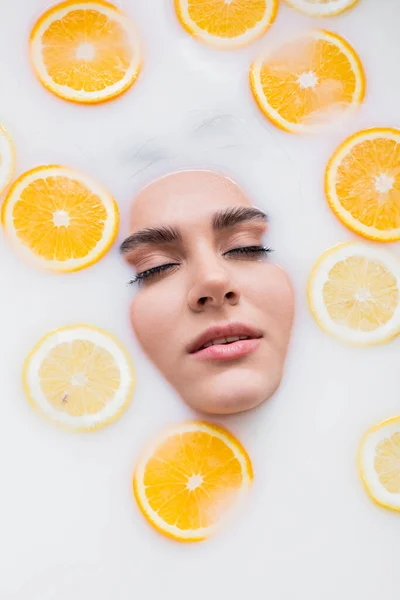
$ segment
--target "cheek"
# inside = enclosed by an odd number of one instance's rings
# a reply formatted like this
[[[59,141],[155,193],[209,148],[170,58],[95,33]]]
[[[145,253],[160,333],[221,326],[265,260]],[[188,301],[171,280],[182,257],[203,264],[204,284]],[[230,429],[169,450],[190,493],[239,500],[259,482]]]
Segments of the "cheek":
[[[143,349],[156,363],[159,356],[165,355],[165,340],[172,340],[171,334],[177,326],[177,321],[179,321],[179,310],[174,306],[173,297],[160,288],[141,291],[131,303],[130,314],[133,329],[138,340]]]
[[[154,306],[154,301],[151,303],[151,298],[147,299],[145,294],[139,293],[137,297],[132,301],[130,312],[132,327],[139,342],[145,351],[152,355],[153,351],[153,347],[156,347],[159,328],[161,319],[162,303],[158,306]]]
[[[290,334],[293,322],[295,301],[293,288],[290,280],[286,272],[278,266],[270,265],[263,277],[258,279],[257,304],[264,312],[275,335],[281,339],[283,344],[287,344]]]

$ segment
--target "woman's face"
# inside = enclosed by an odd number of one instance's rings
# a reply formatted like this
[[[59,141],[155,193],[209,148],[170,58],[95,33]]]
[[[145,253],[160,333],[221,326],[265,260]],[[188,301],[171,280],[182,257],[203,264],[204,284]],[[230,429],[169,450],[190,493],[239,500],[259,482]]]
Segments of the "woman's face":
[[[293,320],[294,304],[293,291],[287,275],[280,267],[273,264],[263,246],[263,238],[267,228],[266,216],[253,206],[242,190],[230,180],[219,174],[209,171],[182,171],[163,178],[146,187],[133,202],[130,218],[130,235],[120,247],[126,259],[136,270],[138,290],[132,301],[130,314],[134,331],[143,350],[187,404],[200,411],[217,414],[238,412],[253,408],[271,396],[280,384]]]

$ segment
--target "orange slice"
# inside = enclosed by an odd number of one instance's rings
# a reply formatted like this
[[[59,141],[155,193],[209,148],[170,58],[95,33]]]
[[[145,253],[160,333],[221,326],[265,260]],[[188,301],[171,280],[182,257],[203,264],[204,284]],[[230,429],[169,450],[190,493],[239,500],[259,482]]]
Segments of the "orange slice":
[[[257,39],[265,33],[275,19],[278,7],[278,0],[175,0],[176,11],[179,19],[183,26],[191,35],[204,42],[223,49],[231,49],[246,45]]]
[[[274,124],[286,131],[296,133],[309,133],[324,130],[355,111],[363,100],[365,92],[365,78],[362,65],[353,48],[341,37],[331,32],[318,30],[302,34],[294,39],[269,48],[263,52],[253,64],[250,71],[250,82],[252,91],[261,110]]]
[[[287,4],[305,14],[316,17],[328,17],[340,14],[352,7],[359,1],[357,0],[286,0]]]
[[[76,325],[52,331],[39,341],[26,360],[23,375],[24,385],[29,402],[43,415],[64,428],[75,431],[89,431],[101,428],[116,420],[129,405],[135,382],[135,373],[128,354],[118,341],[108,333],[97,328],[85,325]]]
[[[62,272],[76,271],[94,264],[109,250],[117,234],[119,219],[118,207],[110,194],[89,177],[62,166],[43,166],[24,173],[16,180],[10,189],[2,208],[2,222],[10,241],[19,252],[37,265],[46,269]]]
[[[113,5],[102,0],[68,0],[49,9],[37,22],[31,34],[30,45],[32,64],[39,79],[44,86],[58,96],[70,101],[85,103],[94,103],[108,100],[121,94],[133,84],[138,76],[142,63],[142,52],[138,34],[131,20]]]
[[[385,128],[376,128],[359,132],[347,139],[336,151],[330,160],[326,171],[325,186],[328,203],[335,214],[348,228],[368,238],[383,242],[400,241],[400,130]]]
[[[139,506],[146,519],[160,532],[181,541],[199,541],[208,538],[237,507],[246,494],[253,479],[251,462],[245,450],[235,438],[222,428],[202,422],[191,422],[177,425],[164,432],[157,441],[150,446],[140,459],[135,470],[133,482],[134,493]]]
[[[382,422],[368,430],[364,436],[360,445],[358,460],[360,473],[363,482],[370,497],[378,504],[389,509],[400,512],[400,417],[395,417]]]
[[[14,172],[15,166],[15,154],[14,145],[10,137],[4,128],[0,124],[0,193],[2,193],[9,183]]]

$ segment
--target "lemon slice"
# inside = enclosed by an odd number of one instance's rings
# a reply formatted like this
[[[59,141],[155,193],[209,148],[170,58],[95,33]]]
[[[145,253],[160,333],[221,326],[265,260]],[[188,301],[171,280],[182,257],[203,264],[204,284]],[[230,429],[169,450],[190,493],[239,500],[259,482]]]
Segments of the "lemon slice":
[[[342,38],[336,34],[322,30],[304,32],[291,40],[272,45],[261,53],[251,66],[250,73],[250,83],[253,94],[262,112],[278,127],[291,133],[309,133],[324,130],[353,113],[362,102],[365,92],[365,77],[361,62],[353,48]]]
[[[352,7],[359,1],[357,0],[286,0],[286,3],[292,7],[307,15],[318,17],[328,17],[340,14]]]
[[[136,466],[133,482],[134,493],[138,504],[145,518],[161,533],[181,541],[198,541],[206,539],[216,531],[223,521],[238,507],[248,490],[253,478],[251,462],[242,445],[227,431],[217,426],[201,422],[190,422],[177,425],[168,429],[144,453]]]
[[[311,310],[317,322],[324,331],[349,344],[362,345],[378,344],[388,341],[400,332],[400,261],[397,256],[382,248],[362,243],[345,243],[334,247],[323,254],[312,271],[308,286],[308,297]]]
[[[378,505],[400,512],[400,417],[395,417],[381,423],[367,431],[362,440],[359,452],[359,466],[361,477],[369,495]]]
[[[230,49],[239,47],[249,44],[264,34],[276,18],[278,6],[278,0],[175,0],[176,11],[179,19],[184,28],[192,35],[198,39],[210,45],[224,49]]]
[[[113,5],[102,0],[70,0],[52,7],[41,16],[32,31],[30,41],[31,58],[34,70],[42,84],[53,93],[66,100],[83,103],[95,103],[105,101],[120,95],[134,83],[140,73],[142,62],[142,51],[138,33],[132,21]]]
[[[39,341],[26,360],[23,375],[24,385],[28,399],[35,409],[54,422],[70,430],[77,431],[89,431],[101,428],[115,421],[129,405],[135,382],[135,374],[128,354],[119,342],[107,332],[85,325],[76,325],[52,331]]]
[[[60,272],[68,272],[80,270],[95,263],[109,250],[117,235],[119,220],[118,208],[112,196],[101,186],[87,176],[61,166],[43,166],[23,174],[11,187],[2,208],[2,222],[10,241],[20,254],[34,262],[37,266]]]
[[[348,228],[370,239],[385,242],[400,240],[400,130],[389,128],[375,128],[359,132],[347,139],[336,151],[330,160],[326,171],[325,186],[328,203],[335,214]]]
[[[0,124],[0,193],[2,193],[9,183],[12,177],[15,167],[15,154],[13,142],[4,128]]]

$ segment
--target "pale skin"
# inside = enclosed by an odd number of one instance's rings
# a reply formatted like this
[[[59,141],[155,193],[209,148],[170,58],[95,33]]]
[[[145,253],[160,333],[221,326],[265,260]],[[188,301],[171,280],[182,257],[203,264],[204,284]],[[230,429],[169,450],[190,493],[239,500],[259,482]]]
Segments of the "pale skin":
[[[293,288],[285,271],[274,263],[263,241],[267,234],[268,222],[265,214],[254,206],[241,188],[223,175],[210,171],[193,170],[174,173],[154,182],[142,190],[132,204],[129,226],[129,236],[122,245],[121,249],[126,260],[134,269],[139,280],[133,283],[137,288],[131,304],[130,313],[133,330],[144,352],[186,403],[197,411],[213,414],[230,414],[252,409],[273,395],[281,383],[292,326],[294,310]],[[193,340],[215,325],[228,326],[242,324],[255,332],[254,338],[235,342],[238,354],[227,358],[226,352],[233,352],[234,345],[217,346],[193,353]],[[160,272],[151,271],[161,267]]]

